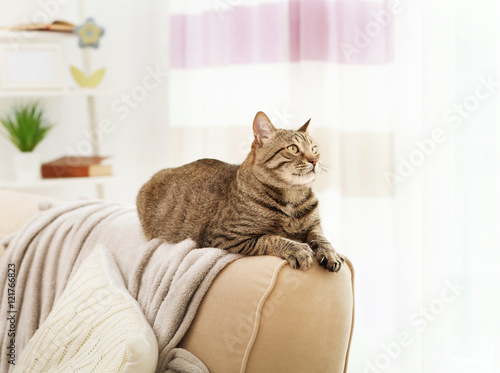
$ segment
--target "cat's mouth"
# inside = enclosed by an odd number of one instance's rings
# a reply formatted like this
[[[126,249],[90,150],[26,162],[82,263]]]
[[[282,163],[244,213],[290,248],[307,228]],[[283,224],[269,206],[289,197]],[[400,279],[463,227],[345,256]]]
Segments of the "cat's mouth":
[[[311,171],[306,171],[298,173],[292,173],[292,175],[297,176],[307,176],[311,174],[311,175],[315,173],[314,169],[309,170]]]
[[[310,170],[297,173],[292,173],[292,183],[298,185],[311,183],[315,178],[315,171],[316,170],[312,169]]]
[[[312,176],[315,174],[316,168],[316,167],[309,165],[309,167],[304,167],[294,170],[297,172],[293,173],[292,174],[292,175],[300,177],[308,176]]]

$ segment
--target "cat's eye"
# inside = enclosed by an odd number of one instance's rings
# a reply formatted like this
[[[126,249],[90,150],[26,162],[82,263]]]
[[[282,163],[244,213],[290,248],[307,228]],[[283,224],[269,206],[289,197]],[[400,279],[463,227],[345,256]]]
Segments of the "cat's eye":
[[[300,151],[299,150],[297,146],[295,145],[291,145],[286,148],[291,152],[291,153],[296,154]]]
[[[313,154],[318,154],[318,148],[317,146],[313,146],[312,149],[311,148]]]

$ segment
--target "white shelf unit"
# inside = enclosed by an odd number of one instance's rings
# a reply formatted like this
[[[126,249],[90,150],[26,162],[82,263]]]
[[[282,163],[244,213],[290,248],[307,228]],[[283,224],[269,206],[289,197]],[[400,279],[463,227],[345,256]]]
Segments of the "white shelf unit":
[[[116,94],[116,92],[110,89],[106,88],[66,88],[68,89],[52,90],[0,90],[0,98],[7,98],[30,97],[54,97],[71,96],[94,97],[99,96]]]
[[[100,96],[116,94],[116,91],[108,88],[75,88],[53,89],[30,89],[2,90],[0,87],[0,99],[25,97],[32,98],[69,97],[82,97],[86,99],[89,119],[89,128],[92,132],[97,129],[97,121],[95,105],[95,99]],[[82,185],[88,184],[97,186],[97,195],[100,199],[105,197],[105,192],[104,185],[109,182],[116,179],[112,176],[107,177],[64,178],[56,179],[44,179],[30,183],[25,183],[11,180],[5,181],[0,181],[0,188],[23,190],[69,186]],[[11,42],[17,39],[21,40],[25,39],[33,42],[58,41],[69,38],[73,38],[77,42],[75,34],[71,33],[40,31],[21,31],[0,30],[0,40],[6,40]],[[90,51],[83,48],[82,53],[84,69],[87,74],[91,72]],[[94,155],[101,155],[101,150],[99,144],[93,143],[92,145]],[[80,17],[83,23],[84,17],[83,3],[80,3]],[[26,39],[26,32],[30,35],[28,39]]]
[[[59,40],[64,37],[69,38],[74,38],[75,36],[73,33],[69,32],[41,31],[23,31],[11,30],[7,28],[2,28],[0,31],[0,38],[6,38],[10,39],[14,41],[17,39],[24,39],[28,40],[37,39],[43,39],[45,40],[50,39],[55,40]],[[29,37],[24,36],[29,33]]]
[[[28,190],[71,186],[94,185],[102,185],[116,180],[115,176],[105,176],[103,177],[78,177],[64,178],[42,179],[31,182],[7,181],[0,181],[0,189],[23,190]]]

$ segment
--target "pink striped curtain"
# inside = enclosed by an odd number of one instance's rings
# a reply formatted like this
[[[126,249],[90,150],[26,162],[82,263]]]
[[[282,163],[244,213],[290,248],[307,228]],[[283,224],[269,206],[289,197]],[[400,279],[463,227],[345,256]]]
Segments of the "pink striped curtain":
[[[242,5],[227,9],[216,4],[213,9],[207,9],[195,14],[173,14],[170,19],[171,45],[171,67],[175,69],[180,68],[196,68],[222,66],[232,64],[246,64],[309,61],[335,62],[342,64],[360,64],[375,65],[389,63],[392,59],[392,20],[393,12],[385,2],[359,1],[294,0],[287,2],[266,2],[251,6]]]
[[[323,225],[329,239],[356,262],[359,269],[358,288],[361,304],[370,307],[370,276],[378,276],[379,301],[392,305],[397,275],[392,254],[394,250],[393,233],[387,225],[392,219],[393,190],[384,175],[393,170],[394,126],[389,109],[392,93],[389,87],[393,61],[393,12],[384,1],[335,1],[315,0],[269,1],[242,2],[235,6],[223,1],[220,7],[200,3],[190,6],[183,3],[174,4],[170,18],[170,42],[169,119],[171,139],[167,145],[169,157],[172,166],[207,157],[235,163],[241,162],[249,151],[252,139],[251,124],[256,111],[262,110],[281,128],[297,128],[312,116],[310,131],[318,140],[322,154],[322,163],[328,167],[328,172],[317,181],[315,190],[319,197]],[[357,319],[358,337],[364,341],[353,353],[353,371],[363,371],[363,362],[359,359],[371,345],[376,345],[384,331],[397,329],[393,322],[394,314],[392,310],[386,314],[366,315],[361,312]],[[361,230],[363,237],[374,237],[372,242],[359,242]],[[365,250],[377,252],[376,257],[364,255]],[[374,269],[384,267],[383,274]]]

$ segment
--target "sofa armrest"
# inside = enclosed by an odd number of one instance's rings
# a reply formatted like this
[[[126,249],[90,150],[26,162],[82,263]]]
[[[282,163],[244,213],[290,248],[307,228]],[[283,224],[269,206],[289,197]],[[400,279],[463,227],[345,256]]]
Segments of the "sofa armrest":
[[[180,345],[198,356],[212,373],[235,372],[344,372],[347,368],[347,361],[353,324],[354,299],[353,292],[353,272],[349,262],[337,273],[328,272],[316,262],[309,270],[304,271],[292,269],[284,260],[270,256],[245,257],[230,264],[216,278],[204,299],[196,317]]]
[[[41,200],[47,199],[47,197],[2,189],[0,189],[0,240],[7,235],[16,231],[28,220],[38,212],[38,205]],[[0,244],[0,259],[3,253],[3,248]]]

